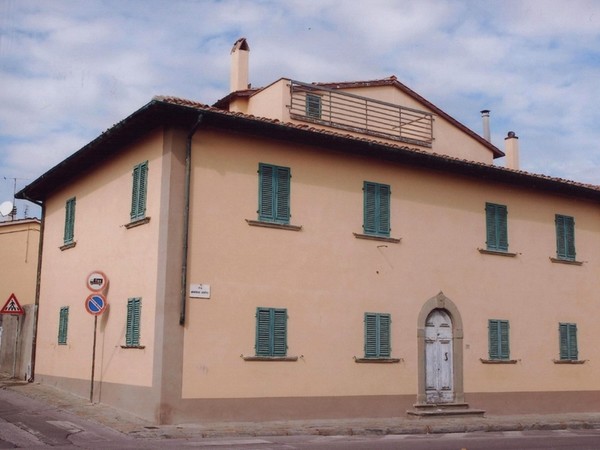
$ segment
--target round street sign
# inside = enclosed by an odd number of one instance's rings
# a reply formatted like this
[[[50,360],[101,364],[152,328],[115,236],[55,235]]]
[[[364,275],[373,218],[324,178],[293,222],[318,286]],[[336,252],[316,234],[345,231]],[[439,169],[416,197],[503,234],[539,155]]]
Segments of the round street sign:
[[[105,297],[101,294],[94,293],[88,296],[85,301],[85,307],[88,313],[95,315],[99,315],[103,313],[107,306],[107,301]]]
[[[95,292],[101,291],[105,288],[108,283],[108,279],[104,273],[100,271],[94,271],[88,275],[87,280],[87,287],[91,290]]]

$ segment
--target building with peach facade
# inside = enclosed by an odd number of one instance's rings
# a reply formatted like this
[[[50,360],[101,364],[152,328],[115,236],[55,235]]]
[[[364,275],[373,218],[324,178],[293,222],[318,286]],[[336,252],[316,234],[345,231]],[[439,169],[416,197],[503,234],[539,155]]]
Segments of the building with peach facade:
[[[248,43],[242,38],[232,48],[232,92],[212,106],[180,98],[156,97],[16,194],[43,203],[44,225],[35,380],[127,410],[158,423],[222,420],[256,420],[423,415],[442,409],[447,414],[518,413],[597,410],[600,392],[595,320],[600,247],[600,187],[521,171],[518,167],[518,136],[508,133],[503,151],[392,77],[368,82],[308,83],[282,78],[263,88],[248,88]],[[89,274],[99,273],[107,278],[96,304]],[[508,168],[493,163],[501,156],[512,162]]]

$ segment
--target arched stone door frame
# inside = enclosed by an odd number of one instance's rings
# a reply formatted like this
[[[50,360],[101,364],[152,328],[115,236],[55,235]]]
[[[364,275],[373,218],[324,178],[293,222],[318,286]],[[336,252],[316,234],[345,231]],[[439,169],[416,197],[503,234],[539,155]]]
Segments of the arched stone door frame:
[[[417,326],[418,354],[418,385],[417,404],[427,404],[426,387],[425,334],[425,327],[427,318],[433,310],[438,309],[445,310],[450,316],[452,323],[452,329],[453,339],[452,343],[453,359],[453,363],[454,403],[464,403],[463,370],[463,330],[462,319],[458,309],[454,303],[441,292],[428,300],[423,306],[419,314]]]

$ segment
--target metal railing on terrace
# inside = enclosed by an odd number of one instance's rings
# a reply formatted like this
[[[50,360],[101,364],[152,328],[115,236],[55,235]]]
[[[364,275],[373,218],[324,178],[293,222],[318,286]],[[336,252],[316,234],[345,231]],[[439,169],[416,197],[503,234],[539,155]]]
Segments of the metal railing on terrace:
[[[291,94],[290,108],[290,115],[293,119],[315,123],[346,130],[419,145],[431,148],[433,140],[433,115],[434,114],[336,90],[291,80],[289,85]]]

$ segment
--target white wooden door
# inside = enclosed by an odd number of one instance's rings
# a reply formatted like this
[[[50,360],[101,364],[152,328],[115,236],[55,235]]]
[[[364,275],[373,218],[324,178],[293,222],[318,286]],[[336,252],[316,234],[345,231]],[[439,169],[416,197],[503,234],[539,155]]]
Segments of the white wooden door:
[[[444,310],[436,309],[426,319],[425,336],[426,390],[427,403],[448,403],[453,402],[454,398],[453,390],[452,325],[450,317]]]

